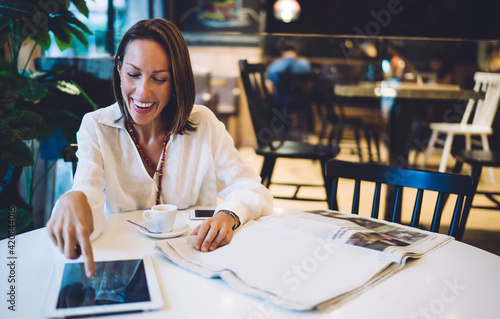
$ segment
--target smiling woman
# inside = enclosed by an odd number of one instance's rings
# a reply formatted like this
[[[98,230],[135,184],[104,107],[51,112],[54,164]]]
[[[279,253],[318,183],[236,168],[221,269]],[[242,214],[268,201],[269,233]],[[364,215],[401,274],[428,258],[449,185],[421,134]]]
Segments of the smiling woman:
[[[156,204],[168,203],[183,209],[194,206],[216,206],[218,196],[225,200],[216,207],[214,216],[201,224],[192,233],[196,236],[195,249],[207,252],[229,243],[233,235],[233,230],[241,224],[272,211],[272,195],[260,182],[258,175],[243,162],[224,126],[207,107],[195,104],[194,79],[187,46],[178,28],[168,20],[161,19],[139,21],[124,35],[116,53],[113,74],[113,87],[117,103],[85,115],[78,133],[78,165],[72,190],[60,197],[53,210],[52,216],[47,225],[47,230],[52,241],[67,258],[77,258],[82,253],[86,262],[87,275],[92,276],[95,272],[91,241],[103,231],[105,208],[107,213],[148,209]]]

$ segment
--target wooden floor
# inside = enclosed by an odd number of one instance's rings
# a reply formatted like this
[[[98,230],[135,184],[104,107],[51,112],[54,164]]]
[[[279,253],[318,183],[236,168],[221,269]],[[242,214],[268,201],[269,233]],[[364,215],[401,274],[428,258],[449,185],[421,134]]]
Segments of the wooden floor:
[[[463,241],[464,242],[491,252],[500,256],[500,210],[473,209],[470,213]],[[320,164],[309,160],[278,159],[273,176],[273,181],[287,182],[322,183]],[[282,207],[307,210],[312,209],[322,209],[327,208],[326,202],[295,201],[275,199],[274,207]],[[348,211],[352,198],[353,184],[341,180],[339,198],[339,211]],[[240,153],[246,162],[259,174],[263,158],[255,154],[252,148],[240,148]],[[500,169],[494,169],[496,184],[491,186],[486,169],[484,172],[479,186],[479,190],[495,190],[500,191]],[[434,203],[432,199],[424,202],[422,217],[422,225],[427,228],[430,223]],[[407,200],[403,199],[403,212],[402,219],[404,223],[409,221],[414,202],[411,197]],[[358,158],[350,152],[353,148],[349,145],[341,145],[342,150],[337,159],[357,161]],[[312,197],[321,198],[325,197],[324,189],[320,188],[301,189],[300,194]],[[291,195],[295,189],[283,186],[271,186],[272,195]],[[452,203],[444,211],[441,233],[446,233],[451,213]],[[427,168],[433,170],[437,170],[439,163],[439,155],[430,155]],[[490,205],[487,199],[476,196],[474,200],[475,205]],[[369,211],[371,203],[361,204],[360,211]],[[382,149],[382,159],[384,159],[384,149]],[[453,162],[449,161],[450,169]]]

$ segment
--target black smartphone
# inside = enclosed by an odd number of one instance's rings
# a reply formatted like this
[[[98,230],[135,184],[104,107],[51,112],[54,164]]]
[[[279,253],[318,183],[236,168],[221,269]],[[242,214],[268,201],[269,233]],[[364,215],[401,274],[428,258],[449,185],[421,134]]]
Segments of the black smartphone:
[[[212,217],[214,213],[214,209],[195,209],[190,211],[190,219],[193,220],[202,220],[207,219]]]

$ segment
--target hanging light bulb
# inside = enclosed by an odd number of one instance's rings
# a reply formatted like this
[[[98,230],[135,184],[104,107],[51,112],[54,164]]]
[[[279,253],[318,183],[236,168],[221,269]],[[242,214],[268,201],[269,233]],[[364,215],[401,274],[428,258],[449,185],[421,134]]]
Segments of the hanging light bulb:
[[[299,3],[295,0],[277,0],[273,7],[274,13],[275,18],[281,20],[286,23],[293,21],[298,19],[301,9]]]

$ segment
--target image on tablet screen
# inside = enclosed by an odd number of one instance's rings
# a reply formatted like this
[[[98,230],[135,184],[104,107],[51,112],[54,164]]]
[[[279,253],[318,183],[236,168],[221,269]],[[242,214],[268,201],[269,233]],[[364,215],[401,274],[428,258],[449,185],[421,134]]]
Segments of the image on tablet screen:
[[[151,301],[147,284],[143,260],[133,260],[96,262],[96,272],[94,277],[90,278],[86,277],[83,263],[67,263],[64,268],[63,276],[56,307],[56,309],[129,303]]]

